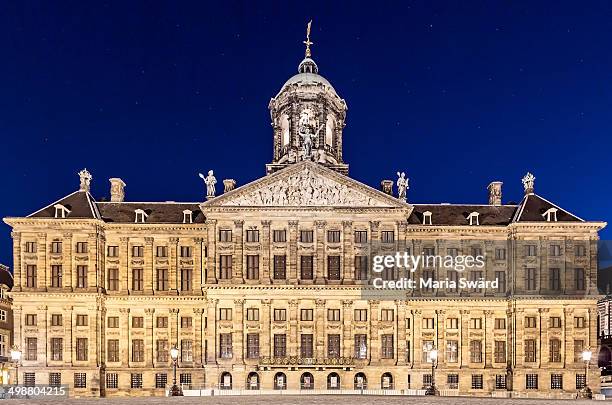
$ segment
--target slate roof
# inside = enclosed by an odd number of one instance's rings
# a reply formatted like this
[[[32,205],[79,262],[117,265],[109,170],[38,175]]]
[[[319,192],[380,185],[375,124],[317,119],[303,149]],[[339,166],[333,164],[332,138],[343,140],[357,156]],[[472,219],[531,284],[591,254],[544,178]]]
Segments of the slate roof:
[[[49,205],[27,216],[30,218],[55,218],[55,210],[54,205],[60,204],[66,207],[70,212],[67,218],[78,219],[99,219],[100,215],[95,201],[88,191],[76,191]]]
[[[199,207],[199,203],[154,202],[99,202],[97,204],[102,220],[111,223],[115,222],[120,223],[135,223],[135,209],[143,209],[148,215],[145,223],[183,223],[183,210],[191,210],[193,223],[203,223],[205,220],[204,216]]]
[[[432,212],[432,225],[462,226],[469,225],[468,219],[468,215],[473,212],[479,212],[479,225],[507,225],[512,222],[512,218],[518,206],[516,205],[504,205],[500,206],[482,205],[429,204],[413,204],[414,208],[408,220],[408,224],[423,224],[423,213],[427,211]]]
[[[0,265],[0,284],[4,284],[5,285],[10,289],[12,289],[14,283],[13,276],[10,271],[8,267],[4,265]]]
[[[544,222],[546,221],[543,215],[549,208],[557,208],[557,222],[584,222],[582,219],[574,215],[536,194],[527,194],[521,202],[520,207],[514,215],[513,222]]]

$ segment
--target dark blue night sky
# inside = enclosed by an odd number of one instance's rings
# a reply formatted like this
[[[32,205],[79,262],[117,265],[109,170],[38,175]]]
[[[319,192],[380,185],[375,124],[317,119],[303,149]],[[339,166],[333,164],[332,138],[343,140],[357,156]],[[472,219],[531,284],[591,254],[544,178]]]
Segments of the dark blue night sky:
[[[93,196],[109,198],[109,177],[122,177],[127,184],[126,199],[136,201],[158,200],[201,201],[204,187],[196,173],[214,169],[218,179],[235,178],[239,185],[263,175],[272,153],[272,133],[267,105],[302,60],[305,23],[313,18],[313,58],[349,106],[343,153],[352,177],[377,187],[382,178],[393,178],[399,169],[410,177],[409,201],[422,203],[445,202],[487,203],[486,186],[493,180],[504,180],[504,202],[521,200],[521,178],[528,169],[536,175],[536,192],[585,219],[610,221],[610,154],[612,131],[612,5],[607,2],[441,2],[269,2],[74,2],[1,2],[0,7],[0,131],[2,154],[0,161],[0,216],[23,216],[79,188],[77,172],[85,166],[93,173]],[[0,228],[0,262],[12,265],[10,228],[3,224]],[[605,230],[601,237],[610,238],[612,230]]]

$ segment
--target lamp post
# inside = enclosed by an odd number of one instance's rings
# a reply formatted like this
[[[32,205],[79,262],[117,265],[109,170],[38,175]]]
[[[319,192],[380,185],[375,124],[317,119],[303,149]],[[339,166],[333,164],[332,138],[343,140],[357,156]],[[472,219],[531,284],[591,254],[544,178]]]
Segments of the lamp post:
[[[21,352],[17,346],[15,346],[11,349],[10,353],[12,362],[16,363],[15,364],[15,372],[16,380],[15,384],[19,386],[19,375],[18,368],[22,353]]]
[[[432,395],[434,396],[439,395],[439,391],[436,386],[435,383],[435,368],[437,364],[438,351],[434,348],[433,347],[429,354],[429,357],[431,360],[432,365],[431,384],[426,390],[425,395]]]
[[[579,397],[591,399],[592,397],[592,390],[588,386],[588,371],[589,363],[592,357],[592,351],[586,348],[582,353],[582,358],[585,364],[585,379],[584,386],[579,392]]]
[[[177,380],[176,376],[177,370],[177,362],[179,354],[179,349],[175,346],[170,349],[170,355],[173,362],[173,384],[170,391],[170,396],[183,396],[182,388],[177,385]]]

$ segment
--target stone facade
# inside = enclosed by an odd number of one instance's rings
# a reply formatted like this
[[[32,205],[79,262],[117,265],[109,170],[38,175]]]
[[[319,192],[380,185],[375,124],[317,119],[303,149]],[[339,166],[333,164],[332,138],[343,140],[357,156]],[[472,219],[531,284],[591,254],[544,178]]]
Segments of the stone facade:
[[[183,386],[229,389],[420,389],[429,384],[433,367],[427,352],[435,346],[440,352],[434,373],[438,387],[451,393],[484,396],[497,392],[573,394],[585,369],[578,353],[597,346],[597,239],[604,222],[586,222],[533,193],[533,178],[520,205],[501,204],[501,182],[491,183],[489,205],[417,205],[394,197],[387,186],[386,194],[348,177],[342,154],[342,136],[346,107],[309,57],[300,66],[299,77],[290,79],[270,105],[274,131],[274,159],[266,168],[269,175],[201,203],[126,203],[123,180],[113,178],[111,202],[96,202],[89,193],[90,173],[82,171],[80,190],[26,217],[4,219],[13,228],[15,340],[24,352],[19,381],[40,384],[68,384],[74,396],[161,395],[173,379],[169,347],[179,347],[178,375]],[[502,280],[498,288],[469,289],[399,290],[385,296],[371,284],[369,272],[373,256],[398,252],[463,255],[481,252],[486,258],[485,268],[466,277]],[[412,277],[452,278],[457,276],[441,265],[420,266]],[[312,153],[303,146],[301,135],[317,134]],[[597,368],[588,373],[588,384],[597,392]],[[329,117],[334,117],[324,132],[317,132]],[[313,116],[300,120],[305,108]],[[25,247],[37,246],[34,252],[26,252]]]

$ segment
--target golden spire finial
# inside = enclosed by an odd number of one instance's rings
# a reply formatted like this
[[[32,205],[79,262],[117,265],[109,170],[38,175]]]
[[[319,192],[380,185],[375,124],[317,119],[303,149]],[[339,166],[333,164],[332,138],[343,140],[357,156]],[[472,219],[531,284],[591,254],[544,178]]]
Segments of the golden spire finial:
[[[310,45],[313,45],[314,43],[310,41],[310,36],[312,20],[310,20],[307,25],[306,41],[302,41],[306,45],[305,56],[306,58],[310,58],[311,54]]]

